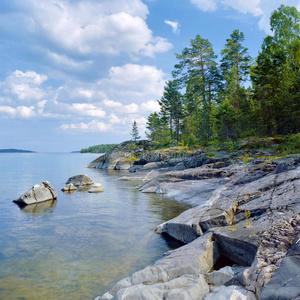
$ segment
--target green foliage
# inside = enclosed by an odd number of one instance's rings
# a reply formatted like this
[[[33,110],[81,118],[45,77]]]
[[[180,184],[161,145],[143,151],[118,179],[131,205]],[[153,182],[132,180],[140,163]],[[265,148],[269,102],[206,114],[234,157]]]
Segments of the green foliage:
[[[235,133],[236,123],[236,111],[234,107],[230,104],[228,99],[225,99],[217,108],[215,114],[215,124],[218,136],[220,141],[223,141],[228,140],[234,137]]]
[[[300,12],[294,7],[282,5],[271,14],[270,23],[274,35],[265,37],[262,46],[261,51],[253,64],[247,48],[243,46],[245,38],[243,33],[238,30],[234,30],[226,42],[221,54],[220,64],[217,63],[212,45],[208,40],[197,35],[181,53],[175,55],[179,62],[174,66],[173,79],[166,84],[162,98],[158,101],[160,105],[160,112],[151,114],[148,118],[147,127],[147,136],[160,147],[177,145],[181,142],[190,147],[200,145],[211,148],[232,151],[237,149],[239,139],[251,136],[256,137],[296,134],[300,132]],[[286,140],[286,150],[283,145],[279,151],[296,151],[298,141],[292,140]],[[253,143],[258,147],[269,147],[269,144]],[[249,88],[244,88],[246,81]]]
[[[132,133],[131,131],[132,140],[135,142],[142,137],[139,136],[139,134],[138,127],[136,121],[134,120],[132,127]]]
[[[177,81],[168,81],[164,89],[163,97],[158,102],[161,108],[162,122],[169,125],[170,136],[172,141],[176,139],[176,146],[180,142],[181,125],[183,117],[183,113],[182,96],[178,90],[179,89]]]
[[[284,141],[279,146],[275,147],[275,150],[279,152],[281,155],[294,154],[300,154],[300,133],[296,133],[298,134],[293,134],[286,137]]]
[[[271,25],[274,35],[266,37],[263,43],[261,52],[256,59],[256,63],[251,72],[251,78],[253,82],[253,100],[257,108],[255,112],[258,120],[259,132],[265,135],[271,135],[295,133],[299,132],[300,128],[299,114],[300,112],[299,91],[300,73],[300,62],[299,58],[300,52],[300,14],[295,7],[290,7],[282,5],[279,9],[273,12],[270,19]]]
[[[118,145],[119,144],[100,144],[102,145],[97,145],[89,147],[90,148],[85,148],[81,149],[81,153],[104,153],[108,152],[112,149]]]

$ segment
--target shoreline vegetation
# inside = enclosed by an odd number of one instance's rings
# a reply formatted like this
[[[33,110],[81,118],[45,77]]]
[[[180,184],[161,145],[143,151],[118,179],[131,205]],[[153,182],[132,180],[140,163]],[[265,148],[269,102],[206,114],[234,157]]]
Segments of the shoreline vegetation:
[[[294,138],[299,139],[300,125],[300,103],[299,99],[300,75],[300,12],[294,7],[282,5],[271,14],[270,23],[272,34],[266,37],[262,43],[261,50],[256,58],[250,58],[248,50],[244,45],[245,35],[237,29],[232,32],[220,54],[219,58],[214,52],[213,46],[209,41],[198,34],[181,53],[176,53],[177,62],[174,66],[171,79],[166,83],[159,105],[159,111],[149,114],[147,122],[147,138],[165,147],[178,146],[186,146],[193,147],[199,145],[214,148],[227,146],[230,151],[238,149],[238,141],[243,138],[252,137],[272,137],[290,135],[291,142]]]
[[[0,149],[0,153],[38,153],[35,151],[28,150],[16,149]]]
[[[99,144],[101,145],[89,146],[91,147],[81,149],[80,153],[104,153],[108,152],[112,149],[118,145],[119,144]]]

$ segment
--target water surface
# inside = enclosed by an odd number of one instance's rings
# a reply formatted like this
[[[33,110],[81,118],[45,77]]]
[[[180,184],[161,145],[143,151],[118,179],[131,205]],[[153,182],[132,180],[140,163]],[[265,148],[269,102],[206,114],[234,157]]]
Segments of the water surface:
[[[140,193],[135,189],[136,183],[117,180],[122,176],[121,172],[111,172],[85,168],[85,166],[99,155],[95,154],[52,154],[41,153],[13,154],[0,154],[0,171],[1,175],[0,192],[0,300],[25,299],[92,299],[110,289],[116,281],[152,263],[170,249],[170,245],[160,236],[152,232],[155,226],[177,215],[188,207],[186,205],[157,195]],[[35,206],[28,206],[23,210],[11,201],[18,197],[36,184],[41,183],[46,179],[58,191],[58,200]],[[88,174],[94,181],[103,184],[104,193],[95,194],[84,191],[77,191],[72,194],[65,194],[61,190],[68,178],[79,174]]]

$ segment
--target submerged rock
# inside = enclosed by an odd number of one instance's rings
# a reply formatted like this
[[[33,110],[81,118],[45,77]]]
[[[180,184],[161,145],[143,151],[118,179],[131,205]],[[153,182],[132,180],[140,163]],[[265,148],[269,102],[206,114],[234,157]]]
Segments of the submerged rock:
[[[87,192],[92,193],[101,193],[105,191],[102,189],[92,189],[94,190],[90,190]]]
[[[56,189],[52,187],[48,181],[45,181],[40,184],[34,185],[32,188],[17,199],[13,200],[13,202],[14,202],[20,206],[24,206],[38,203],[51,200],[56,200],[57,198],[57,194]]]
[[[67,185],[69,184],[73,184],[75,186],[89,186],[93,184],[94,184],[94,182],[89,176],[85,175],[77,175],[69,178],[66,183]]]

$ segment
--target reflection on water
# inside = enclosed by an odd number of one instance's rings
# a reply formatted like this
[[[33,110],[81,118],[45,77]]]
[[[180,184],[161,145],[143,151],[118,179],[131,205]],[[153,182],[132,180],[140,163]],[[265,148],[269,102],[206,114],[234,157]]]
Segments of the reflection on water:
[[[57,204],[57,200],[50,200],[48,201],[47,201],[35,204],[28,205],[24,207],[21,208],[22,211],[26,213],[37,214],[44,214],[53,213],[53,211],[55,207]]]
[[[13,154],[0,157],[1,170],[4,180],[0,181],[1,195],[0,206],[0,300],[23,299],[27,300],[44,299],[91,299],[111,288],[115,282],[152,263],[171,248],[178,245],[169,244],[160,236],[154,233],[153,229],[159,224],[174,217],[188,206],[160,196],[140,193],[134,188],[137,183],[119,181],[122,172],[109,172],[83,168],[97,156],[82,154]],[[49,201],[20,209],[11,201],[31,186],[47,179],[58,192],[57,201]],[[94,194],[87,191],[77,191],[69,195],[61,191],[67,179],[75,174],[87,174],[96,182],[100,182],[105,193]],[[19,183],[16,188],[15,182]]]

